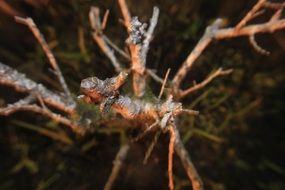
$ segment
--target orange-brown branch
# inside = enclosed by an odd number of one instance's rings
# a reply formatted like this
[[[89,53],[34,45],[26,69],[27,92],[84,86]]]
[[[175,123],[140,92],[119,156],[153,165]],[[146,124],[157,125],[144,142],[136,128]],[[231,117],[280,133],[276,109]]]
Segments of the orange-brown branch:
[[[232,71],[231,69],[227,70],[222,70],[222,68],[219,68],[219,69],[215,71],[215,72],[211,74],[204,80],[200,83],[196,84],[193,86],[187,89],[180,92],[177,96],[177,98],[182,98],[200,89],[201,89],[207,85],[213,80],[216,78],[216,77],[230,74]]]
[[[175,132],[172,125],[170,126],[169,127],[169,133],[170,137],[168,153],[168,171],[169,185],[169,189],[172,190],[174,189],[173,171],[173,158],[175,147],[175,143],[176,139]]]
[[[259,24],[246,25],[248,22],[260,14],[260,9],[270,7],[276,9],[284,9],[284,3],[276,3],[271,4],[271,3],[265,0],[259,0],[257,3],[247,14],[235,27],[229,28],[220,29],[222,23],[221,19],[218,19],[211,25],[206,29],[204,34],[193,50],[188,56],[176,74],[173,79],[173,89],[176,94],[179,90],[180,84],[187,74],[191,69],[194,63],[201,54],[210,43],[214,40],[218,40],[238,37],[242,36],[246,36],[250,37],[258,33],[271,33],[277,30],[284,29],[285,27],[285,19],[281,19],[278,16],[278,12],[274,14],[273,18],[267,22]]]
[[[190,157],[181,140],[179,132],[174,123],[173,125],[173,130],[175,137],[175,151],[178,156],[180,159],[188,177],[192,183],[192,189],[195,190],[202,190],[204,189],[202,180],[201,179]]]
[[[109,59],[113,65],[117,73],[118,73],[123,70],[122,69],[121,65],[118,60],[114,53],[107,43],[106,38],[106,36],[104,39],[103,30],[107,21],[107,16],[104,16],[105,19],[101,23],[100,15],[100,11],[98,7],[91,7],[89,14],[89,19],[91,26],[93,30],[92,34],[93,38],[99,47],[103,52]]]
[[[128,8],[125,0],[118,0],[119,6],[124,19],[124,25],[126,26],[129,36],[127,43],[128,47],[130,51],[131,63],[131,67],[133,75],[133,89],[135,96],[140,97],[144,95],[146,83],[146,70],[145,66],[146,62],[146,58],[152,36],[157,23],[159,13],[159,9],[156,7],[154,7],[152,16],[150,20],[150,25],[147,31],[144,31],[146,25],[144,23],[140,23],[136,16],[132,18]]]

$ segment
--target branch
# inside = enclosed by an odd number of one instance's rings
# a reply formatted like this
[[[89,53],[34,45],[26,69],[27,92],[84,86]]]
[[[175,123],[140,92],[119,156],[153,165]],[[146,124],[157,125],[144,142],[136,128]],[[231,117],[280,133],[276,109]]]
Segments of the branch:
[[[193,190],[203,190],[203,184],[201,179],[189,155],[182,142],[180,137],[179,132],[175,124],[172,124],[173,134],[174,132],[175,138],[175,151],[179,157],[186,172],[188,177],[192,183],[192,186]]]
[[[204,34],[197,44],[193,50],[188,56],[187,58],[178,71],[172,81],[174,89],[176,92],[179,88],[180,84],[186,75],[190,70],[192,67],[194,62],[201,54],[204,50],[210,43],[213,39],[214,34],[217,32],[222,23],[222,19],[216,19],[213,24],[207,27]]]
[[[236,26],[235,29],[236,27],[236,31],[237,30],[245,26],[248,22],[254,18],[256,13],[260,10],[266,1],[267,0],[258,0],[258,2],[253,7],[246,15]]]
[[[223,39],[238,37],[243,36],[249,36],[253,34],[260,33],[272,33],[278,30],[284,29],[285,27],[285,19],[282,19],[274,21],[260,24],[255,24],[244,27],[238,30],[234,29],[236,28],[231,28],[221,29],[217,32],[215,33],[214,38],[218,40]]]
[[[15,17],[16,22],[26,25],[27,25],[34,35],[40,44],[45,53],[48,58],[49,62],[53,69],[64,91],[67,98],[71,103],[75,105],[75,103],[70,92],[63,76],[55,58],[48,45],[42,34],[40,32],[36,25],[32,19],[28,17],[28,18]]]
[[[155,146],[161,134],[161,130],[160,130],[156,132],[152,140],[145,153],[144,160],[143,159],[143,164],[147,164],[148,161]],[[151,126],[155,126],[155,122],[154,124],[150,126],[142,133],[141,134],[137,139],[140,138],[146,134],[154,127]],[[157,123],[158,125],[158,122]]]
[[[141,44],[140,46],[142,36],[143,34],[141,31],[143,30],[143,26],[145,26],[140,22],[138,21],[137,17],[134,17],[131,21],[131,23],[124,22],[126,23],[129,30],[129,38],[127,39],[127,43],[130,51],[131,57],[131,66],[133,74],[133,79],[132,83],[135,96],[140,97],[144,95],[145,91],[146,82],[145,79],[145,66],[142,61],[141,58]]]
[[[129,150],[130,146],[129,144],[125,144],[121,146],[118,152],[114,161],[113,162],[113,167],[110,175],[104,187],[104,190],[111,190],[114,182],[117,177],[122,166],[122,164],[126,157]]]
[[[102,31],[106,28],[107,22],[109,15],[109,9],[107,9],[104,14],[101,26],[102,30]]]
[[[25,92],[31,94],[39,95],[45,103],[50,105],[58,109],[73,115],[74,111],[75,105],[69,102],[66,98],[51,91],[41,84],[39,84],[27,78],[26,77],[25,75],[20,73],[6,65],[5,65],[0,62],[0,84],[10,86],[20,92]]]
[[[255,35],[251,35],[250,37],[249,35],[249,41],[251,46],[258,52],[263,55],[268,55],[271,53],[260,46],[258,44],[255,39]]]
[[[30,95],[26,97],[13,104],[8,104],[7,107],[3,108],[0,108],[0,114],[3,115],[7,116],[16,112],[23,106],[28,105],[35,101],[35,97],[32,95]]]
[[[126,119],[131,119],[141,121],[145,124],[151,124],[158,120],[158,118],[163,118],[167,114],[171,113],[171,115],[176,116],[185,112],[180,102],[173,102],[171,97],[164,102],[153,103],[144,101],[134,100],[127,96],[120,95],[118,91],[117,91],[122,84],[125,79],[126,79],[124,74],[120,73],[117,77],[109,78],[102,80],[95,77],[90,77],[82,80],[80,86],[81,90],[85,95],[83,99],[89,103],[100,103],[104,102],[110,98],[112,98],[111,108],[116,112],[123,116]],[[197,114],[194,111],[193,114]]]
[[[159,9],[154,6],[152,18],[150,20],[150,25],[147,31],[145,31],[146,25],[145,23],[141,23],[138,19],[138,17],[131,17],[131,15],[126,4],[125,0],[118,0],[119,5],[124,19],[124,23],[127,29],[129,36],[127,40],[128,47],[130,51],[131,57],[131,63],[133,75],[133,88],[135,96],[140,97],[144,95],[146,82],[145,83],[146,76],[145,74],[146,70],[145,66],[146,62],[146,58],[149,47],[150,40],[151,40],[154,29],[157,23],[159,13]]]
[[[190,110],[184,110],[181,103],[172,101],[172,95],[165,102],[159,103],[151,103],[140,101],[135,101],[128,97],[117,94],[115,98],[114,97],[116,93],[115,91],[121,86],[121,82],[117,85],[120,74],[118,77],[114,77],[109,79],[101,80],[96,77],[93,77],[82,80],[81,85],[81,89],[85,95],[84,98],[88,103],[100,103],[105,102],[112,96],[112,102],[110,106],[112,110],[120,114],[124,118],[128,120],[133,120],[138,123],[149,124],[154,123],[147,128],[150,129],[156,125],[160,125],[160,129],[165,129],[166,125],[171,121],[173,121],[176,116],[185,112],[196,115],[197,112]],[[202,183],[193,164],[192,163],[189,156],[182,143],[180,137],[179,132],[174,124],[170,129],[171,137],[169,147],[169,163],[168,161],[169,186],[172,190],[174,188],[172,172],[173,152],[175,146],[175,150],[180,158],[188,176],[192,180],[194,190],[202,190]],[[106,186],[107,189],[111,188],[111,184],[113,183],[115,176],[118,171],[117,168],[120,164],[114,167],[113,171],[111,175]],[[150,148],[147,152],[145,159],[146,160],[150,153],[155,143],[153,143],[152,143]],[[156,135],[154,141],[156,142],[158,135]]]
[[[146,69],[146,73],[152,77],[153,79],[154,80],[159,83],[163,84],[164,80],[158,76],[155,72],[156,71],[154,71],[150,69]]]
[[[64,117],[59,114],[54,113],[46,108],[40,107],[32,102],[36,101],[35,100],[35,97],[32,95],[30,95],[25,98],[13,104],[8,104],[8,106],[3,108],[0,108],[0,115],[2,115],[7,116],[19,111],[31,111],[36,113],[40,113],[40,114],[50,118],[56,122],[63,124],[70,127],[72,129],[77,132],[84,132],[70,120],[69,119]]]
[[[170,125],[168,130],[170,135],[169,147],[168,154],[168,171],[169,185],[169,189],[172,190],[174,189],[173,174],[173,158],[175,146],[176,137],[173,125]]]
[[[264,7],[272,9],[276,9],[285,8],[285,2],[281,3],[266,2],[265,1]]]
[[[165,75],[165,77],[162,84],[158,98],[159,99],[161,99],[161,97],[164,91],[166,83],[168,79],[169,74],[171,69],[169,67]]]
[[[187,73],[191,70],[193,64],[196,60],[210,43],[214,40],[218,40],[231,38],[243,36],[247,36],[249,37],[255,34],[260,33],[271,33],[281,29],[285,29],[285,19],[281,19],[277,17],[279,15],[276,13],[273,20],[272,19],[267,22],[259,24],[254,24],[246,26],[247,23],[261,13],[259,9],[264,8],[284,9],[284,3],[271,3],[265,0],[259,0],[256,4],[247,14],[235,27],[231,28],[220,29],[222,23],[222,19],[217,19],[214,23],[207,28],[203,36],[189,55],[180,68],[173,79],[173,88],[174,92],[179,91],[179,87],[182,81],[185,77]]]
[[[125,0],[118,0],[118,3],[120,7],[120,9],[122,13],[124,20],[125,23],[124,23],[128,30],[128,32],[130,32],[129,29],[131,28],[129,28],[131,21],[131,16],[126,3]]]
[[[219,68],[219,69],[215,71],[215,72],[211,74],[204,80],[200,83],[196,84],[193,86],[187,89],[180,92],[177,96],[179,96],[176,98],[182,98],[194,92],[203,88],[207,85],[213,80],[217,77],[227,75],[231,73],[233,71],[230,69],[226,70],[222,70],[222,68]]]
[[[150,25],[146,33],[144,34],[145,38],[142,45],[141,50],[141,56],[142,62],[145,66],[146,62],[147,54],[149,49],[149,45],[153,35],[154,30],[157,24],[159,15],[159,9],[156,7],[154,7],[152,16],[150,20]]]
[[[89,19],[91,26],[93,30],[92,35],[94,40],[95,40],[99,47],[106,55],[109,59],[113,65],[117,73],[118,71],[118,73],[123,70],[122,69],[120,65],[121,65],[117,59],[114,53],[111,48],[110,48],[106,42],[106,36],[105,38],[102,32],[103,30],[101,21],[100,16],[100,11],[98,7],[91,7],[89,14]]]
[[[102,37],[106,42],[108,44],[118,53],[126,59],[130,61],[131,58],[130,57],[126,52],[121,49],[110,40],[106,35],[102,34]]]

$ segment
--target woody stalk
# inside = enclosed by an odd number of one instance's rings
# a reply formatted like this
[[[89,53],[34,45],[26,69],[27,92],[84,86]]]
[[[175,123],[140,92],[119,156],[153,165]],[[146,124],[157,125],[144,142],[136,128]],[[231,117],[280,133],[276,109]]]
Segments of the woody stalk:
[[[281,17],[285,3],[273,3],[266,0],[259,0],[238,24],[232,27],[223,28],[223,20],[219,18],[206,28],[204,34],[179,68],[172,79],[169,79],[168,74],[164,77],[157,76],[151,69],[146,68],[147,56],[150,43],[154,35],[154,30],[158,21],[159,9],[155,6],[148,26],[140,21],[138,17],[131,16],[125,0],[118,0],[119,7],[123,16],[123,23],[126,28],[128,36],[125,42],[127,52],[120,48],[104,34],[104,30],[107,25],[109,11],[105,12],[102,21],[100,17],[100,10],[97,6],[90,8],[89,19],[92,30],[92,36],[94,40],[113,65],[117,75],[111,78],[103,79],[92,77],[82,80],[80,87],[83,94],[80,98],[89,104],[98,104],[102,115],[109,111],[120,114],[127,122],[136,121],[144,129],[140,136],[148,135],[150,131],[161,131],[166,132],[170,135],[168,161],[168,167],[169,189],[174,190],[173,169],[173,153],[177,154],[192,185],[192,190],[200,190],[204,189],[202,181],[193,163],[187,150],[182,143],[176,124],[177,116],[183,114],[198,115],[197,111],[184,109],[182,99],[205,87],[216,78],[232,73],[232,69],[219,68],[211,73],[203,80],[185,89],[181,89],[181,83],[193,67],[196,60],[211,43],[211,42],[243,36],[248,38],[251,46],[259,53],[269,55],[268,51],[258,45],[254,36],[260,33],[271,33],[285,28],[285,19]],[[79,114],[76,108],[77,102],[68,88],[59,66],[44,38],[31,18],[23,18],[17,17],[16,21],[22,24],[27,25],[41,46],[47,57],[50,65],[57,77],[62,87],[62,93],[51,90],[43,85],[29,79],[23,74],[0,62],[0,84],[12,87],[17,91],[27,93],[26,97],[14,103],[0,108],[0,115],[7,116],[19,111],[29,111],[38,113],[72,129],[76,133],[84,134],[88,128],[83,127],[81,123],[73,119]],[[120,147],[114,162],[114,166],[106,183],[104,189],[109,190],[116,179],[132,143],[130,141]],[[152,103],[143,101],[147,76],[162,84],[161,92],[156,103]],[[247,24],[267,9],[273,10],[273,15],[265,23]],[[131,78],[134,98],[121,94],[120,90],[126,80]],[[126,69],[116,56],[120,55],[129,63]],[[147,127],[143,127],[143,123],[147,123]],[[55,108],[52,112],[48,107]],[[161,99],[163,93],[166,98]],[[166,87],[170,91],[164,91]]]

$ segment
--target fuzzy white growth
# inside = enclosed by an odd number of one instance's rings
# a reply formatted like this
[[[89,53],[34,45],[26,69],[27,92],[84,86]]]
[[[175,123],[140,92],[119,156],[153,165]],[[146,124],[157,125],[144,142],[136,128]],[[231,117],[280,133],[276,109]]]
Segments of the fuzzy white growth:
[[[134,16],[131,21],[131,25],[129,31],[130,29],[130,35],[128,39],[125,41],[129,44],[140,44],[142,41],[142,39],[146,31],[145,30],[147,26],[147,24],[145,23],[141,23],[138,18],[137,16]]]

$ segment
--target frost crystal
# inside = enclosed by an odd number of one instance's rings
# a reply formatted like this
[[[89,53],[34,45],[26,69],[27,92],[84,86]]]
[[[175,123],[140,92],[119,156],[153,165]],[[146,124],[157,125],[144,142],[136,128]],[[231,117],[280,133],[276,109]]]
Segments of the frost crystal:
[[[146,23],[142,23],[139,21],[137,16],[133,17],[131,21],[130,32],[131,30],[129,38],[127,39],[127,43],[136,44],[138,44],[142,42],[142,39],[146,31],[147,24]]]

